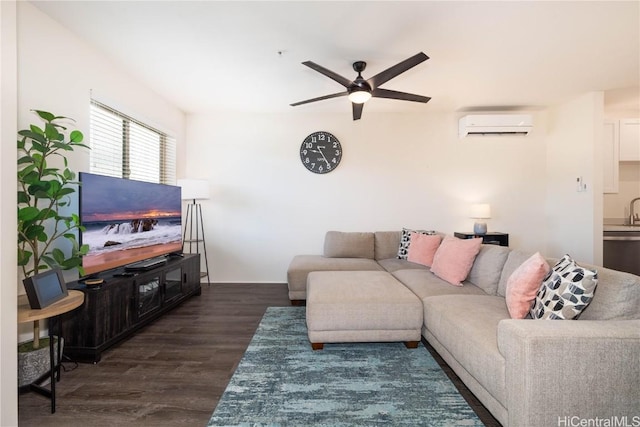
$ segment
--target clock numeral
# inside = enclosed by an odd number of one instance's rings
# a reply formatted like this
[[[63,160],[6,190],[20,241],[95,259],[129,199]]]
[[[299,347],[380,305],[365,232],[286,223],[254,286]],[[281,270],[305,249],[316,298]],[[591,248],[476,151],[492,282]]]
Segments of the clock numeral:
[[[302,151],[302,153],[305,157],[306,156],[308,152],[306,149]]]
[[[306,144],[305,142],[305,148],[309,149],[313,148],[313,143],[311,143],[307,142]]]
[[[327,135],[324,134],[320,134],[319,136],[319,140],[322,141],[326,140],[325,139],[325,136]]]

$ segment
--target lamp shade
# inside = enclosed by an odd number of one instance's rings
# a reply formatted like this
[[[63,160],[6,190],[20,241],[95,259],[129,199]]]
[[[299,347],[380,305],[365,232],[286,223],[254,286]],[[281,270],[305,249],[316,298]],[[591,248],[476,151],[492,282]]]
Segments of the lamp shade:
[[[371,97],[372,96],[370,92],[360,89],[362,90],[355,90],[349,93],[348,97],[350,101],[356,104],[362,104],[368,101]]]
[[[472,204],[471,207],[471,213],[470,217],[472,218],[481,219],[491,218],[491,212],[490,205],[488,204]]]
[[[205,180],[187,179],[178,179],[176,184],[182,188],[182,194],[181,196],[183,200],[194,200],[199,199],[201,200],[209,198],[209,182]]]

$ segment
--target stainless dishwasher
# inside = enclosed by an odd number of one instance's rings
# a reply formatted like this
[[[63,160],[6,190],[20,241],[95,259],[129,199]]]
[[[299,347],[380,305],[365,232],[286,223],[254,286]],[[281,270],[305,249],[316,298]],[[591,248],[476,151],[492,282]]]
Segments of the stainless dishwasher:
[[[603,239],[603,265],[608,268],[640,275],[640,227],[634,227],[638,231],[605,231]]]

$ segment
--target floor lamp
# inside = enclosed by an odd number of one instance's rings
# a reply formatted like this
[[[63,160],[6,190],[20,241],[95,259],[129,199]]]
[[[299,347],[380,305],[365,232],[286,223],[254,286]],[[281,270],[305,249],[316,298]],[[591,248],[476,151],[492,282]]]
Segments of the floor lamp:
[[[196,202],[198,200],[205,200],[209,198],[209,184],[206,180],[184,179],[179,179],[177,183],[182,189],[182,200],[189,200],[192,202],[187,205],[187,211],[186,213],[182,247],[183,253],[188,250],[186,253],[195,253],[200,254],[200,246],[203,250],[206,272],[201,272],[201,278],[206,276],[208,285],[210,286],[210,280],[207,255],[202,213],[201,204]]]

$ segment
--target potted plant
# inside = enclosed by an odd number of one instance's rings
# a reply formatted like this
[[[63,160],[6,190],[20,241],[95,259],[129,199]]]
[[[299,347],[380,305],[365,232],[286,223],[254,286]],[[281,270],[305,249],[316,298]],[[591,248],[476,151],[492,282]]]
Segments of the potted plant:
[[[76,175],[68,167],[66,155],[76,148],[90,148],[83,144],[83,134],[76,129],[67,134],[67,129],[63,124],[71,120],[45,111],[33,110],[45,124],[31,124],[28,129],[20,130],[17,143],[18,153],[18,190],[17,194],[18,210],[18,263],[24,277],[29,277],[49,268],[77,269],[82,276],[81,257],[88,252],[88,245],[80,246],[75,235],[76,231],[82,229],[78,215],[74,213],[67,215],[63,211],[69,207],[75,188],[78,184],[75,180]],[[48,340],[40,341],[34,333],[34,341],[19,345],[19,377],[26,369],[28,375],[37,377],[39,372],[31,372],[34,364],[46,365],[48,371],[48,353],[43,351],[46,363],[25,362],[26,368],[20,368],[20,354],[26,355],[31,350],[47,350]],[[67,254],[58,244],[66,241],[71,246]],[[53,159],[62,163],[63,167],[55,167]],[[19,379],[19,384],[23,386],[23,379]]]

